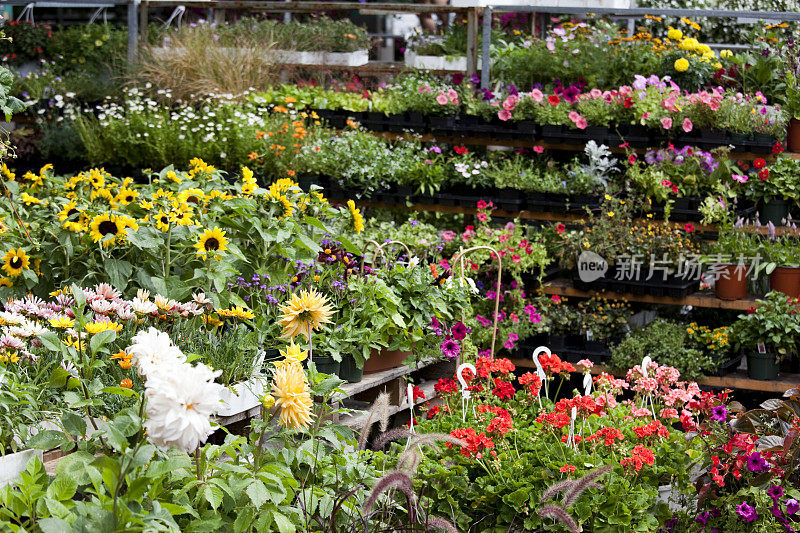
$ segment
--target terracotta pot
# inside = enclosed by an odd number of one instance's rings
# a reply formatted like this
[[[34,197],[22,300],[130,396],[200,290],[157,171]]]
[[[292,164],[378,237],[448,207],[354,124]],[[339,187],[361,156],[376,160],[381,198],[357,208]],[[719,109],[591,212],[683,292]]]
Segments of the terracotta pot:
[[[725,300],[738,300],[747,297],[747,284],[748,286],[747,272],[748,266],[742,265],[731,264],[729,265],[719,265],[720,275],[715,284],[715,293],[717,298]]]
[[[796,118],[791,118],[787,127],[787,150],[791,152],[800,152],[800,120],[794,119]]]
[[[800,293],[800,267],[776,267],[769,277],[769,282],[770,290],[774,290],[782,292],[791,297],[797,297]]]
[[[364,374],[378,372],[401,366],[403,362],[412,352],[408,351],[383,349],[379,351],[372,350],[369,357],[364,364],[363,371]]]

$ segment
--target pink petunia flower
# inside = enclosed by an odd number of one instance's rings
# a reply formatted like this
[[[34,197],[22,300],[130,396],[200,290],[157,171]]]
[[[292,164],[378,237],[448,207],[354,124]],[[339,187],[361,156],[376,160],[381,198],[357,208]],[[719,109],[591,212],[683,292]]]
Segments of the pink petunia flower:
[[[672,118],[668,117],[664,117],[660,121],[664,129],[668,129],[667,130],[671,128],[673,124]]]
[[[692,131],[693,127],[693,123],[691,121],[688,117],[686,117],[683,122],[682,127],[684,131],[688,133],[688,132]]]

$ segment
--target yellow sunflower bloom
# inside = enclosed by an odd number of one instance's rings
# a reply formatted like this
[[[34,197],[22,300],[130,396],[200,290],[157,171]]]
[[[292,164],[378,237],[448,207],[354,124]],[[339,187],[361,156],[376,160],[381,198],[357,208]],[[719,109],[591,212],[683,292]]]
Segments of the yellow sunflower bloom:
[[[322,324],[330,322],[330,317],[334,311],[329,304],[327,298],[312,289],[308,291],[301,291],[300,296],[292,294],[290,301],[280,308],[282,315],[278,323],[284,327],[280,337],[287,338],[292,338],[301,333],[308,339],[312,331],[318,329]]]
[[[212,229],[206,229],[194,245],[197,249],[196,254],[204,259],[208,259],[209,254],[213,260],[219,258],[219,252],[223,252],[227,250],[228,241],[225,236],[225,232],[216,227]]]
[[[193,221],[192,219],[193,213],[190,209],[186,208],[187,209],[179,209],[171,212],[170,217],[171,221],[178,225],[183,226],[187,226],[192,225]]]
[[[0,287],[12,287],[13,283],[11,279],[4,277],[0,277]]]
[[[170,214],[165,213],[160,209],[157,214],[154,218],[155,224],[157,228],[163,232],[169,231],[170,225]]]
[[[115,197],[114,200],[116,204],[127,205],[135,201],[139,194],[138,192],[127,188],[122,188]]]
[[[16,250],[12,249],[6,252],[3,261],[2,270],[4,270],[9,278],[17,278],[24,270],[29,269],[30,263],[30,259],[22,247]]]
[[[204,192],[200,189],[195,188],[191,188],[180,192],[177,197],[177,204],[192,204],[196,206],[203,205],[206,199]]]
[[[304,371],[299,363],[292,363],[276,370],[273,375],[272,394],[275,399],[275,405],[280,407],[279,421],[285,428],[299,429],[308,427],[312,420],[312,409],[313,403]]]
[[[125,230],[118,224],[116,215],[111,215],[107,213],[95,216],[89,224],[90,236],[94,242],[102,242],[103,247],[109,247],[117,242],[117,237]]]
[[[22,192],[20,196],[21,200],[28,206],[33,205],[42,205],[45,203],[40,199],[30,195],[26,192]]]

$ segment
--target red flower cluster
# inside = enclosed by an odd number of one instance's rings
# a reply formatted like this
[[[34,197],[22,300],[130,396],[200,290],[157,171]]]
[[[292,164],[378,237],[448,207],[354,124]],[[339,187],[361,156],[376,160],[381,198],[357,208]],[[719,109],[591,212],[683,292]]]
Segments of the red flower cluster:
[[[476,364],[477,374],[482,378],[486,378],[491,373],[495,372],[506,373],[512,373],[515,369],[514,364],[509,360],[505,358],[497,359],[486,357],[478,357]]]
[[[576,471],[576,467],[571,465],[566,464],[559,469],[560,472],[565,473],[572,473]]]
[[[429,409],[427,415],[427,419],[432,419],[436,416],[441,412],[440,406],[439,405],[435,405]]]
[[[645,464],[653,466],[655,457],[653,451],[641,445],[634,446],[634,448],[630,457],[621,460],[620,463],[623,467],[632,466],[638,473]]]
[[[782,153],[784,150],[784,148],[780,140],[773,145],[772,149],[772,153],[777,155],[778,154]]]
[[[518,381],[522,385],[527,385],[531,395],[537,395],[542,386],[542,382],[538,375],[530,372],[527,372],[520,377]]]
[[[474,428],[462,428],[451,431],[450,435],[466,442],[467,446],[461,448],[461,454],[467,457],[473,457],[482,458],[484,450],[494,448],[494,441],[484,433],[477,433]],[[450,442],[445,444],[449,448],[453,446]]]
[[[761,169],[765,167],[767,162],[763,159],[759,158],[753,161],[753,167],[756,169]]]
[[[513,425],[510,413],[505,409],[499,407],[486,405],[482,405],[477,408],[478,413],[485,413],[490,412],[495,414],[496,416],[492,419],[487,428],[487,433],[497,433],[504,435],[510,431]]]
[[[644,438],[656,435],[659,437],[665,438],[669,437],[669,431],[660,421],[655,420],[643,426],[634,427],[633,430],[639,439],[644,439]]]
[[[602,440],[605,446],[609,447],[614,444],[615,439],[624,440],[625,438],[621,431],[619,429],[612,427],[604,427],[593,434],[586,437],[584,441],[590,442]]]
[[[758,176],[761,182],[766,181],[769,177],[770,173],[768,168],[765,168],[760,170],[759,169]]]
[[[598,405],[593,397],[589,395],[583,397],[579,396],[569,399],[562,399],[555,404],[555,408],[556,412],[560,412],[571,413],[571,409],[574,407],[580,412],[584,412],[590,415],[593,414],[601,414],[603,409],[601,405]]]
[[[418,386],[414,386],[412,390],[413,402],[417,402],[419,398],[423,399],[426,399],[424,392]]]
[[[455,145],[454,150],[457,154],[464,154],[468,153],[468,149],[464,146],[456,146]]]
[[[495,378],[494,383],[495,388],[493,390],[493,394],[498,398],[502,400],[504,399],[513,398],[516,392],[512,384],[507,382],[502,381],[500,378]]]
[[[553,425],[555,427],[560,429],[570,424],[571,418],[567,413],[559,412],[552,412],[554,413],[541,414],[536,418],[537,423],[545,423]]]
[[[434,390],[438,393],[453,393],[457,392],[458,388],[456,381],[454,379],[440,378],[434,386]]]
[[[567,374],[575,371],[575,367],[571,364],[563,361],[555,354],[548,356],[547,354],[543,354],[539,358],[540,363],[545,372],[553,374],[560,374],[564,373]]]

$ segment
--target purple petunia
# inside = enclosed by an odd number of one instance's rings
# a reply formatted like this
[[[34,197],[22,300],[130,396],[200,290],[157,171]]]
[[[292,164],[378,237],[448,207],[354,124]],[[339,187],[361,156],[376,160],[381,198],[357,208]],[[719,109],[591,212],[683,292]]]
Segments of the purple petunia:
[[[440,347],[442,352],[445,357],[449,358],[453,358],[457,357],[460,353],[460,346],[458,342],[452,339],[447,339],[441,343]]]
[[[755,520],[758,516],[755,509],[747,504],[746,502],[742,502],[742,504],[736,506],[736,511],[739,517],[749,523]]]
[[[462,322],[457,322],[452,328],[451,332],[453,340],[459,341],[465,338],[469,330]]]
[[[784,494],[783,488],[777,485],[773,485],[768,489],[767,494],[774,500],[781,498]]]
[[[792,515],[797,514],[800,509],[800,502],[795,499],[790,499],[786,501],[786,512]]]
[[[727,419],[727,408],[723,405],[719,405],[721,406],[716,406],[712,407],[712,411],[711,420],[718,422],[725,422]]]
[[[759,452],[754,452],[747,457],[747,467],[749,471],[754,472],[763,472],[769,470],[769,465]]]

